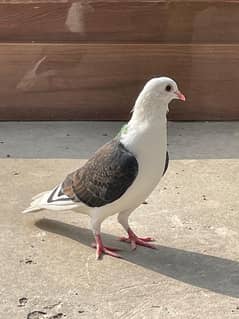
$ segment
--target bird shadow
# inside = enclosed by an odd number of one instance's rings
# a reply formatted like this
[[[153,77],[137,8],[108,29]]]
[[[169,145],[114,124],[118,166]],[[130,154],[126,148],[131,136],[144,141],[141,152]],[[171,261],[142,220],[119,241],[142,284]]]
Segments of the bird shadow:
[[[239,262],[227,259],[180,249],[168,247],[167,246],[155,245],[157,250],[144,249],[140,247],[135,252],[123,251],[121,254],[125,260],[132,263],[191,285],[198,287],[204,288],[217,293],[237,298],[239,297]],[[40,229],[70,238],[87,246],[91,246],[92,238],[92,234],[91,230],[75,226],[58,221],[44,218],[37,221],[35,224]],[[103,233],[105,243],[112,243],[118,239],[114,236]]]

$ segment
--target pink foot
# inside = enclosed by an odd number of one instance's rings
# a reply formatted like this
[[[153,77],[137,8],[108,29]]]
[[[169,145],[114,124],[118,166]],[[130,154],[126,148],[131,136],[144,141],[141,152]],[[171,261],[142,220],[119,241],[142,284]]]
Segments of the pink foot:
[[[110,256],[118,258],[123,258],[120,255],[115,252],[119,251],[121,250],[117,248],[107,247],[109,246],[104,246],[100,235],[95,235],[96,243],[94,243],[93,242],[92,247],[96,248],[96,258],[97,260],[100,259],[103,254],[106,254]]]
[[[120,240],[126,242],[130,243],[131,245],[132,250],[135,250],[137,246],[137,245],[142,246],[153,249],[155,249],[157,248],[153,245],[148,243],[154,241],[154,239],[150,237],[143,238],[139,237],[129,228],[128,231],[128,237],[121,237]]]

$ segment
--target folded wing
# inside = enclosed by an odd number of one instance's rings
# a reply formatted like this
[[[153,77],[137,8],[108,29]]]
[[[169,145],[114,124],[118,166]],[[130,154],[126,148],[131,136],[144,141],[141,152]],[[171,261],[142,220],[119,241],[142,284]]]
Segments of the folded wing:
[[[101,147],[87,163],[83,167],[68,175],[62,185],[62,192],[75,201],[80,201],[91,207],[100,207],[110,203],[120,198],[133,183],[138,173],[138,162],[134,155],[121,144],[117,139],[113,139],[113,140]]]

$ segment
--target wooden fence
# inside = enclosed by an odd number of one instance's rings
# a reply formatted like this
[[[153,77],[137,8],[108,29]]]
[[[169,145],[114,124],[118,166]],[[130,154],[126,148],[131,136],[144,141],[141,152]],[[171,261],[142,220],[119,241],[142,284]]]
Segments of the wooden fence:
[[[170,118],[176,120],[239,120],[238,96],[239,90],[239,1],[165,1],[151,0],[95,1],[91,0],[73,1],[64,0],[46,1],[11,0],[0,2],[0,120],[73,120],[82,119],[117,120],[127,119],[136,97],[146,80],[153,76],[166,75],[175,78],[188,99],[186,103],[175,102],[170,114]]]

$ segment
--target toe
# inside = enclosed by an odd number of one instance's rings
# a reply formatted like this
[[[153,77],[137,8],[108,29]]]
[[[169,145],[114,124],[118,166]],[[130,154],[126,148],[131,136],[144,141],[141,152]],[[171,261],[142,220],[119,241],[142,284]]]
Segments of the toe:
[[[110,247],[108,246],[104,246],[104,248],[110,251],[117,252],[117,251],[121,251],[121,249],[120,248]]]
[[[151,242],[155,241],[155,239],[150,237],[142,237],[144,238],[140,237],[139,238],[139,239],[145,242]]]
[[[96,260],[100,260],[102,257],[102,252],[103,254],[102,250],[96,249]]]
[[[118,254],[114,251],[111,249],[107,249],[109,248],[104,247],[104,253],[110,256],[117,258],[122,258],[122,256]]]
[[[142,246],[153,249],[156,249],[156,246],[153,245],[148,243],[148,242],[142,240],[138,238],[136,241],[136,244]]]

